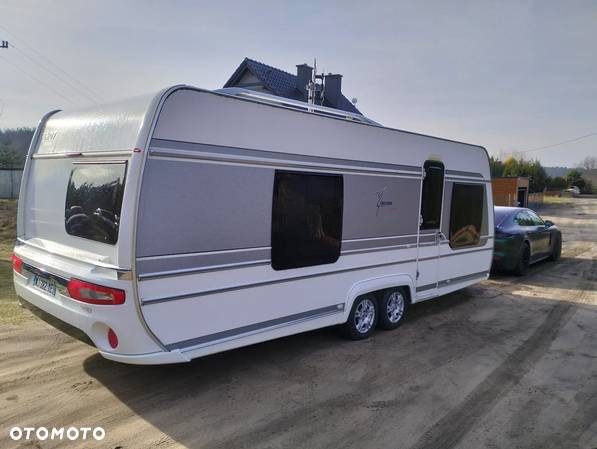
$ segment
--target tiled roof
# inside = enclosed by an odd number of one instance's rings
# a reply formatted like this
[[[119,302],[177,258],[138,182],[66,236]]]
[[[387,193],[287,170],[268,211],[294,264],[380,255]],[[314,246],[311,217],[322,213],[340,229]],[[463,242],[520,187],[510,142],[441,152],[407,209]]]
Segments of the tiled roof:
[[[296,100],[305,101],[307,100],[296,87],[297,81],[297,76],[287,72],[257,61],[247,58],[246,57],[223,87],[234,87],[247,69],[264,84],[263,85],[275,95]],[[333,106],[324,100],[324,106],[332,107],[354,113],[360,114],[360,112],[347,98],[342,95],[339,100],[339,105]]]

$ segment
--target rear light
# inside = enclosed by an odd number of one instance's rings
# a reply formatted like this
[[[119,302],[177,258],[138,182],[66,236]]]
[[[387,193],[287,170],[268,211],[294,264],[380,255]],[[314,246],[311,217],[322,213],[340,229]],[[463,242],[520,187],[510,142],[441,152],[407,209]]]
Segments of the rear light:
[[[13,254],[11,258],[12,262],[12,266],[14,271],[20,274],[22,274],[22,267],[23,261],[17,256]]]
[[[116,349],[118,345],[118,338],[116,334],[113,329],[109,328],[108,329],[107,334],[108,342],[112,349]]]
[[[104,305],[117,305],[125,303],[125,292],[122,290],[98,285],[75,279],[71,279],[66,286],[70,297],[78,301],[79,301],[91,304]]]

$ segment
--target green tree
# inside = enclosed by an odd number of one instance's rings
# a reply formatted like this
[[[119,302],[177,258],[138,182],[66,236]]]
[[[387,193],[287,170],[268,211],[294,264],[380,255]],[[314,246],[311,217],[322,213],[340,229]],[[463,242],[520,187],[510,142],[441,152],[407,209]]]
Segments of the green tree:
[[[562,177],[557,177],[553,178],[548,181],[548,186],[554,189],[564,189],[566,188],[568,184],[566,179]]]
[[[496,157],[490,156],[490,169],[491,177],[494,178],[503,176],[504,170],[504,165],[502,161],[498,158]]]

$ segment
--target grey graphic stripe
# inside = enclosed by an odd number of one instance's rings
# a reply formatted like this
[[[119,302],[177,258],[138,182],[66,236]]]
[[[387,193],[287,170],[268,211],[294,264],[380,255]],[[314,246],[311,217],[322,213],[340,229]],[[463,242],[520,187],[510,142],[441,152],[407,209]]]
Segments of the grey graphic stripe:
[[[358,169],[373,169],[393,172],[397,171],[410,172],[414,175],[421,176],[421,167],[416,166],[344,159],[304,155],[242,148],[170,140],[152,139],[150,147],[151,155],[171,157],[200,157],[201,153],[221,156],[247,158],[245,157],[273,160],[279,163],[288,162],[315,165],[323,164],[350,167]]]
[[[168,350],[186,348],[199,349],[196,347],[207,346],[229,340],[243,337],[286,325],[297,324],[304,321],[342,312],[344,311],[344,304],[341,303],[286,316],[232,329],[165,345]]]

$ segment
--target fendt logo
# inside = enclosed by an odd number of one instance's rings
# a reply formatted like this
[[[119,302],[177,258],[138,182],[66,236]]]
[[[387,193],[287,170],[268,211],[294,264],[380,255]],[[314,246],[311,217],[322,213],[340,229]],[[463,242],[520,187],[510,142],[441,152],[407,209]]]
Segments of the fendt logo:
[[[380,215],[379,214],[380,209],[383,207],[391,206],[393,204],[392,201],[383,201],[383,198],[385,193],[388,189],[389,188],[385,185],[382,189],[376,192],[377,200],[377,205],[376,216]]]

